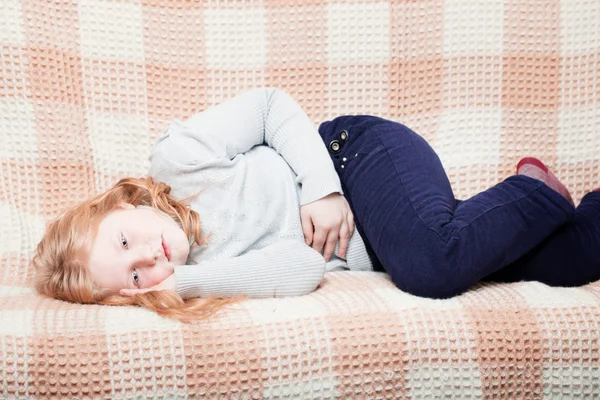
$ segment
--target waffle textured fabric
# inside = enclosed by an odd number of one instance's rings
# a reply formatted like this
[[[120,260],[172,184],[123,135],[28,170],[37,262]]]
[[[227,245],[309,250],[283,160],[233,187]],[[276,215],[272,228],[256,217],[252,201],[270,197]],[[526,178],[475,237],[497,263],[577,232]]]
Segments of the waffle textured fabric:
[[[576,201],[587,191],[600,186],[600,3],[596,0],[404,0],[235,0],[196,1],[192,0],[3,0],[0,15],[0,398],[74,398],[415,399],[598,398],[600,391],[600,282],[577,288],[551,288],[539,283],[482,284],[451,300],[430,300],[410,296],[395,288],[385,273],[341,271],[327,273],[319,289],[304,297],[250,300],[208,322],[186,325],[133,307],[84,306],[43,298],[34,293],[30,258],[48,220],[64,208],[112,186],[120,177],[144,175],[150,146],[170,121],[184,118],[251,87],[278,86],[297,99],[316,124],[341,114],[375,114],[402,122],[426,137],[440,154],[459,199],[474,194],[513,173],[517,160],[532,155],[545,161],[570,188]]]

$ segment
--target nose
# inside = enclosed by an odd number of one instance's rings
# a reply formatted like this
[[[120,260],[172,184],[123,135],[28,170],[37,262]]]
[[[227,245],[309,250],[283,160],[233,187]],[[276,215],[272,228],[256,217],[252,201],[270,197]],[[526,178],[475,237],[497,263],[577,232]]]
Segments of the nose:
[[[145,246],[140,246],[138,253],[136,256],[136,260],[138,265],[143,266],[153,265],[156,263],[156,259],[160,257],[162,253],[162,248],[153,248],[150,244]]]
[[[141,278],[141,289],[151,287],[161,282],[166,278],[173,273],[173,267],[171,263],[163,263],[157,264],[157,259],[161,258],[163,253],[162,246],[158,249],[154,249],[150,246],[145,246],[139,249],[139,252],[136,256],[136,261],[134,266]]]

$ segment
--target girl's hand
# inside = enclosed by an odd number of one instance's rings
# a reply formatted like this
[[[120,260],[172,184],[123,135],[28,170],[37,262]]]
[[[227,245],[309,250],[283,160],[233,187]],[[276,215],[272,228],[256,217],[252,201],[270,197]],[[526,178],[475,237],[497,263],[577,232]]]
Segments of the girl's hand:
[[[316,201],[301,206],[300,210],[302,227],[306,243],[319,252],[323,251],[323,256],[328,262],[335,249],[338,238],[340,242],[338,252],[339,258],[345,258],[349,240],[354,231],[354,218],[349,205],[344,196],[338,193],[332,193]]]
[[[148,288],[140,289],[121,289],[119,293],[125,296],[132,296],[136,294],[143,293],[150,291],[154,291],[167,290],[175,291],[175,279],[173,273],[158,284]]]

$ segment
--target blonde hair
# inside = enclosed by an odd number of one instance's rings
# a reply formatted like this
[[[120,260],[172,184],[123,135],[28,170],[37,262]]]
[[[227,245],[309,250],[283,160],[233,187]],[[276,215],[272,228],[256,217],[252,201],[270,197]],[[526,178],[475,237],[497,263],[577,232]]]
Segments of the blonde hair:
[[[150,206],[164,212],[179,223],[188,238],[193,241],[190,247],[202,246],[206,241],[202,237],[201,221],[198,213],[190,208],[189,201],[200,193],[184,200],[176,200],[170,193],[172,187],[162,182],[156,182],[150,177],[144,178],[124,178],[109,190],[66,210],[55,219],[48,224],[46,232],[36,248],[32,261],[36,271],[35,288],[40,294],[62,300],[84,304],[125,305],[138,305],[154,311],[161,315],[187,322],[206,319],[224,307],[248,298],[243,296],[226,299],[211,297],[204,299],[191,299],[184,301],[175,291],[152,291],[135,295],[131,297],[112,294],[100,288],[93,282],[87,267],[87,261],[101,221],[110,212],[120,207],[122,203]]]

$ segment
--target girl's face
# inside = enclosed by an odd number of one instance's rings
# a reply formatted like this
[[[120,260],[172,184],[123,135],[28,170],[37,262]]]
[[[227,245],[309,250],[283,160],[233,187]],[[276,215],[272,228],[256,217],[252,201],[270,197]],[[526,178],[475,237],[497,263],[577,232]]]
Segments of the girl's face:
[[[92,246],[89,261],[89,268],[93,281],[103,289],[109,289],[111,293],[117,294],[120,289],[135,288],[148,288],[157,284],[173,273],[173,265],[185,265],[188,257],[190,245],[184,232],[174,220],[152,208],[137,208],[130,204],[123,204],[121,208],[110,212],[100,223],[97,236]]]

